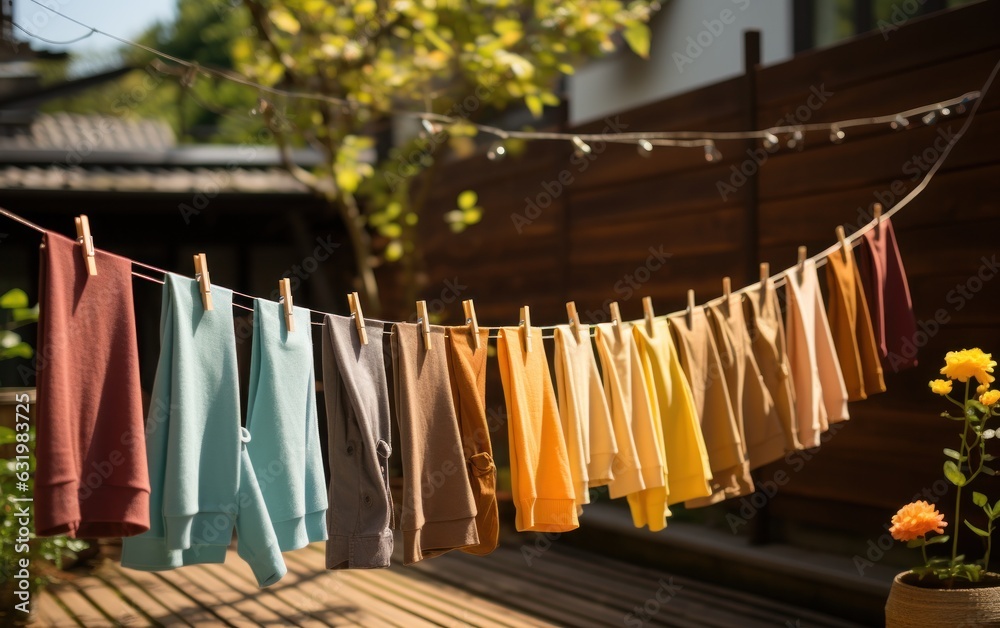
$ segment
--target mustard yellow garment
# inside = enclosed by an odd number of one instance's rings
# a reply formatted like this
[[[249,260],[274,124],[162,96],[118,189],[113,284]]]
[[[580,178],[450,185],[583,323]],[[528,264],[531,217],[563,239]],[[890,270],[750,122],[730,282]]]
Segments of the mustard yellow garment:
[[[515,528],[519,531],[564,532],[578,528],[578,521],[574,489],[569,467],[567,451],[540,329],[531,329],[531,352],[524,351],[524,329],[517,327],[504,327],[499,332],[497,353],[507,409],[512,492],[516,510]]]
[[[667,505],[711,495],[710,481],[712,477],[708,456],[690,389],[671,338],[668,323],[664,320],[655,320],[651,336],[644,323],[636,324],[634,330],[642,361],[644,376],[651,394],[653,410],[662,426],[665,456],[669,472],[667,476]]]
[[[596,326],[596,338],[602,365],[605,387],[620,452],[628,449],[621,446],[623,441],[634,446],[630,456],[619,458],[613,468],[615,479],[608,485],[611,497],[627,496],[634,524],[637,528],[649,525],[650,530],[657,531],[666,527],[667,505],[666,477],[667,473],[662,428],[659,421],[655,420],[631,323],[618,324],[604,323]]]
[[[578,513],[582,512],[582,505],[589,503],[589,488],[607,485],[613,476],[612,465],[617,450],[608,406],[597,366],[588,326],[582,326],[576,331],[569,325],[560,325],[554,329],[554,365],[560,414],[569,457],[570,470],[574,483]]]

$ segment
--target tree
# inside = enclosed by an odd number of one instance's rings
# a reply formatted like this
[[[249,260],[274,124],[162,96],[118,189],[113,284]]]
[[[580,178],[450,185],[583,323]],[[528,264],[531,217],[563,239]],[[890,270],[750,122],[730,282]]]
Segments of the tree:
[[[648,18],[659,6],[656,1],[578,0],[574,2],[507,0],[350,0],[334,3],[323,0],[243,0],[252,24],[251,34],[237,38],[231,53],[239,71],[264,85],[318,95],[313,98],[277,98],[265,92],[258,111],[274,133],[286,169],[341,216],[348,232],[367,310],[377,315],[381,304],[374,269],[380,261],[402,261],[405,269],[413,267],[415,229],[434,179],[435,167],[448,149],[467,144],[476,131],[467,121],[521,102],[538,118],[545,107],[559,105],[556,84],[581,61],[615,50],[621,34],[633,51],[645,58],[649,48]],[[430,111],[452,117],[457,123],[431,124],[375,161],[370,158],[377,134],[401,111]],[[448,214],[456,231],[479,220],[475,197],[462,193],[457,211]],[[291,147],[310,144],[321,152],[324,164],[308,171],[294,164]],[[382,235],[385,245],[376,250],[371,233]]]

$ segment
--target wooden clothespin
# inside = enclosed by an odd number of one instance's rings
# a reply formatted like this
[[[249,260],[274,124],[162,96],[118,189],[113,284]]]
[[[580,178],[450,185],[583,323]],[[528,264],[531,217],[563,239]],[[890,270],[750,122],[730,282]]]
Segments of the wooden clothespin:
[[[850,247],[846,239],[845,228],[841,225],[836,226],[836,235],[841,245],[843,258],[846,263],[849,259]]]
[[[722,281],[723,287],[723,292],[726,304],[728,305],[731,295],[731,279],[729,276],[725,276]]]
[[[522,306],[520,309],[520,320],[524,337],[524,349],[526,353],[530,353],[532,349],[531,342],[531,332],[530,313],[529,306]]]
[[[472,299],[462,301],[466,322],[469,326],[473,339],[474,350],[477,351],[480,349],[481,343],[478,323]]]
[[[90,276],[97,276],[97,271],[95,257],[95,251],[88,218],[86,215],[81,215],[75,219],[78,241],[81,245],[84,262]]]
[[[416,304],[418,319],[422,329],[425,347],[425,350],[431,350],[429,319],[427,314],[426,301],[420,299]]]
[[[693,325],[693,317],[695,306],[695,294],[693,289],[689,289],[687,293],[687,315],[688,323],[689,327]]]
[[[804,264],[807,258],[807,246],[798,246],[798,270],[801,276],[804,271]]]
[[[654,336],[654,320],[655,316],[650,296],[645,296],[642,300],[642,304],[647,331],[651,337]]]
[[[199,282],[203,305],[205,311],[212,311],[213,309],[210,278],[206,255],[204,253],[194,254],[195,279]]]
[[[279,288],[280,298],[284,308],[284,315],[287,329],[290,333],[295,331],[294,318],[293,302],[289,278],[282,278],[279,282]]]
[[[355,324],[359,335],[360,341],[362,345],[367,345],[368,341],[365,323],[362,309],[357,292],[348,293],[348,301],[351,314],[355,321]]]
[[[617,302],[612,302],[609,307],[613,326],[614,326],[617,339],[620,341],[622,340],[622,326],[619,305]]]
[[[883,207],[881,203],[876,202],[873,207],[873,216],[875,224],[875,231],[876,239],[879,239],[881,236],[881,218]]]
[[[578,336],[582,327],[576,307],[575,302],[571,301],[566,303],[566,307],[569,323],[574,333]]]

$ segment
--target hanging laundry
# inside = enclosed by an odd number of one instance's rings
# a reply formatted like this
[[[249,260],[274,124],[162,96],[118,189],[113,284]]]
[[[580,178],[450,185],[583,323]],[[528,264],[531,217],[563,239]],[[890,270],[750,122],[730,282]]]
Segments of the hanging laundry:
[[[561,422],[542,340],[541,330],[532,328],[527,332],[521,327],[502,327],[499,332],[497,346],[498,360],[507,409],[512,492],[516,511],[515,523],[517,531],[564,532],[575,529],[579,526],[575,500],[575,494]],[[532,351],[524,351],[524,333],[531,333]]]
[[[917,348],[915,342],[917,328],[906,274],[890,219],[882,217],[878,227],[865,232],[862,239],[859,269],[864,283],[866,299],[870,309],[874,335],[877,342],[883,368],[896,372],[917,366]]]
[[[712,478],[709,460],[689,385],[683,374],[678,355],[671,339],[668,323],[661,318],[653,321],[653,332],[651,336],[644,324],[636,324],[633,329],[639,349],[645,379],[652,398],[652,407],[662,426],[665,459],[667,464],[667,504],[671,505],[711,495],[709,482]]]
[[[574,481],[578,514],[582,512],[582,505],[590,502],[589,496],[590,488],[608,485],[613,479],[612,467],[617,449],[609,409],[597,366],[588,326],[581,326],[576,333],[570,325],[560,325],[554,329],[554,363],[559,411],[567,444],[571,474]]]
[[[827,257],[827,283],[829,295],[828,312],[833,338],[850,401],[864,400],[869,396],[886,390],[868,306],[852,248],[843,248]]]
[[[814,261],[810,259],[786,274],[786,292],[787,298],[786,329],[788,336],[788,353],[795,390],[798,436],[803,447],[816,447],[820,445],[820,435],[829,428],[829,424],[848,420],[847,392],[826,314]]]
[[[604,375],[605,390],[610,408],[620,455],[613,466],[614,480],[608,485],[611,498],[627,497],[634,524],[637,528],[649,525],[650,531],[659,531],[666,527],[666,517],[670,514],[667,504],[667,462],[664,452],[663,430],[658,414],[654,413],[631,323],[598,323],[595,335]]]
[[[748,463],[730,400],[718,352],[705,311],[702,307],[695,307],[690,313],[678,314],[668,318],[681,359],[682,366],[691,388],[693,401],[699,418],[712,472],[711,495],[686,502],[688,508],[707,506],[729,498],[747,495],[754,491]]]
[[[204,310],[198,281],[167,273],[163,288],[160,333],[161,349],[151,397],[145,435],[151,483],[149,532],[123,541],[122,565],[133,569],[159,571],[192,564],[224,562],[235,526],[238,537],[238,553],[250,566],[261,588],[275,583],[287,572],[246,446],[251,434],[240,425],[240,402],[231,290],[211,285],[214,310]]]
[[[748,292],[745,304],[745,314],[749,317],[748,326],[751,332],[753,354],[758,365],[763,382],[773,401],[784,435],[784,446],[786,451],[802,450],[803,446],[799,440],[797,422],[795,411],[795,397],[790,364],[788,358],[785,331],[773,279],[767,279],[764,285],[755,291]]]
[[[383,324],[376,321],[365,321],[368,343],[362,345],[352,318],[327,314],[324,320],[322,360],[325,402],[328,426],[330,477],[327,518],[328,530],[326,565],[328,569],[388,567],[393,549],[393,512],[387,465],[390,454],[390,406],[384,359]]]
[[[295,332],[289,332],[285,324],[283,304],[254,298],[253,331],[247,414],[247,425],[251,438],[247,448],[281,551],[290,551],[327,538],[326,519],[327,497],[319,435],[315,391],[314,357],[309,309],[294,307]]]
[[[486,372],[489,336],[487,328],[479,330],[479,348],[475,349],[470,330],[466,327],[450,327],[446,335],[449,352],[449,370],[452,390],[468,475],[476,507],[476,528],[479,544],[460,548],[463,552],[476,555],[487,555],[497,548],[499,532],[499,517],[496,493],[496,468],[493,457],[489,425],[487,419],[485,405]]]
[[[38,336],[36,466],[34,491],[35,531],[38,536],[63,535],[80,538],[133,536],[150,529],[149,497],[150,488],[146,458],[130,260],[100,251],[96,252],[97,275],[89,275],[76,242],[49,231],[43,235],[40,253],[40,310]]]
[[[468,475],[449,376],[448,353],[444,327],[429,325],[429,341],[418,324],[398,323],[393,325],[391,339],[395,404],[403,466],[403,504],[401,522],[404,546],[404,564],[411,564],[457,549],[479,545],[476,523],[477,510]]]
[[[751,339],[747,329],[742,302],[742,296],[737,294],[708,305],[709,318],[720,357],[732,408],[740,431],[746,457],[752,470],[783,458],[785,453],[784,432],[774,401],[765,385],[753,351]]]

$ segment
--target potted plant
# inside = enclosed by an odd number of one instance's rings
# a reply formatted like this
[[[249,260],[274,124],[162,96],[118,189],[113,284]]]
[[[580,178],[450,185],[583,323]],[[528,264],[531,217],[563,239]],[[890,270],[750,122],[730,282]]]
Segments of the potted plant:
[[[21,433],[21,445],[26,444],[29,452],[34,451],[35,433],[31,414],[34,407],[34,389],[23,387],[0,387],[0,494],[0,625],[21,625],[27,623],[29,616],[16,607],[24,598],[18,596],[18,592],[30,593],[31,604],[23,608],[33,609],[39,600],[35,592],[48,581],[52,574],[62,569],[64,559],[73,557],[87,546],[87,542],[62,536],[37,538],[31,533],[26,544],[18,518],[19,509],[25,505],[17,499],[33,494],[34,456],[30,455],[27,461],[17,460],[15,447]],[[0,296],[0,361],[18,357],[30,359],[35,352],[14,330],[19,327],[37,321],[39,306],[30,307],[27,295],[23,290],[15,289]],[[29,411],[28,430],[18,430],[16,426],[18,413],[24,414],[26,407]],[[27,559],[29,568],[22,568],[22,559]]]
[[[932,392],[943,397],[958,408],[958,415],[945,411],[942,416],[957,423],[960,430],[957,449],[944,448],[943,476],[956,490],[953,538],[943,534],[948,524],[934,506],[924,501],[913,502],[902,507],[892,518],[891,534],[897,540],[907,542],[908,547],[921,549],[923,565],[900,574],[894,580],[886,606],[886,625],[890,627],[919,626],[1000,626],[1000,575],[988,571],[993,531],[1000,517],[1000,498],[992,504],[986,494],[971,489],[972,503],[982,511],[984,516],[978,525],[962,517],[962,498],[966,488],[983,475],[993,476],[998,473],[990,464],[999,457],[987,453],[987,444],[999,436],[995,427],[989,427],[989,421],[1000,414],[1000,390],[992,390],[994,362],[990,354],[976,348],[947,353],[941,373],[948,379],[938,379],[928,383]],[[959,534],[963,532],[981,538],[985,546],[983,556],[975,561],[959,554]],[[927,546],[945,544],[952,540],[949,555],[928,557]],[[963,396],[960,400],[952,396],[954,381],[965,385]]]

